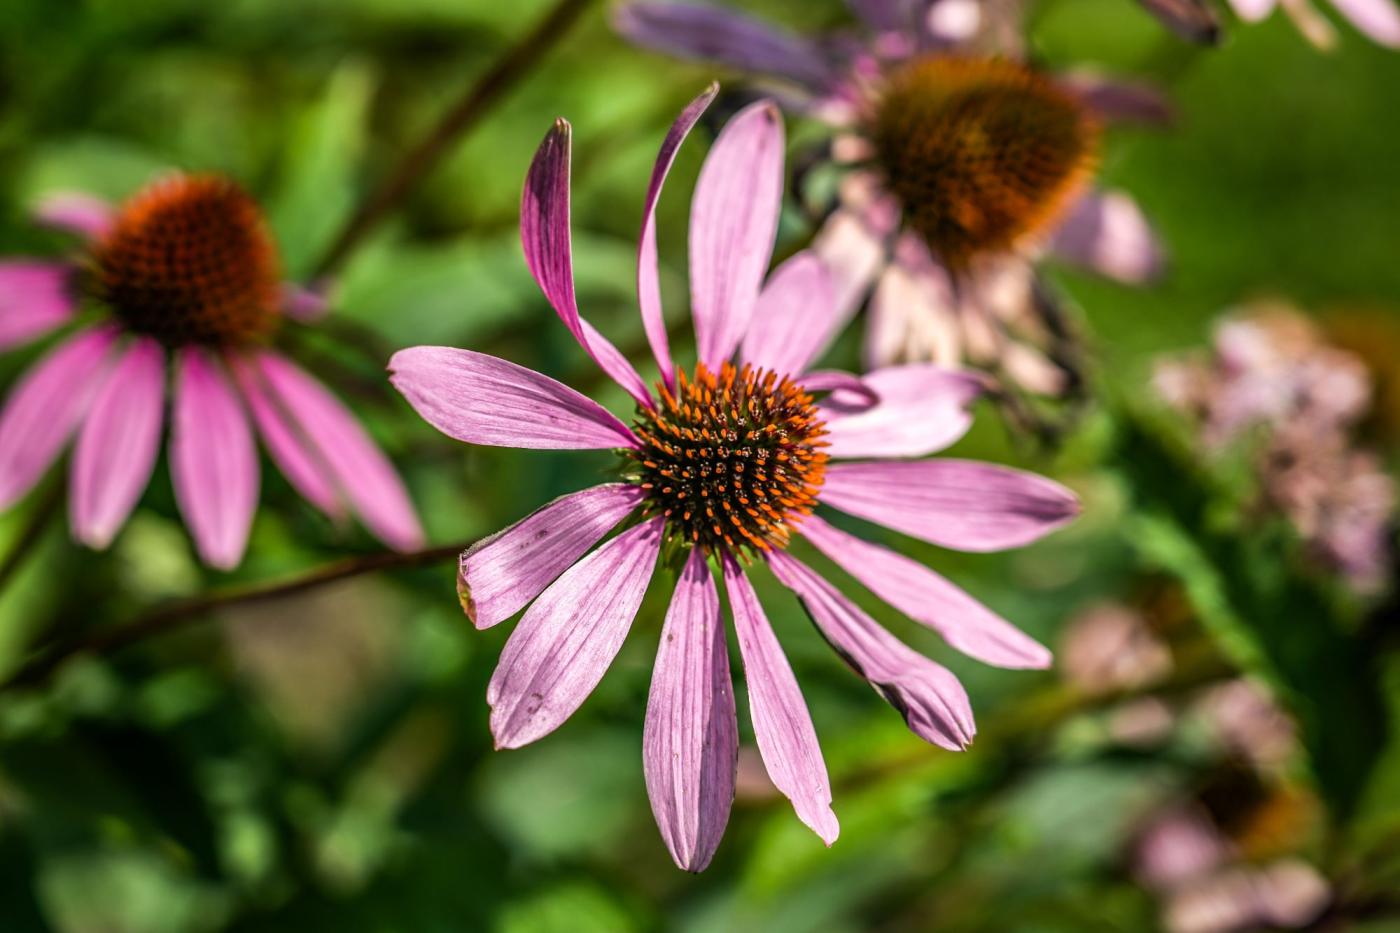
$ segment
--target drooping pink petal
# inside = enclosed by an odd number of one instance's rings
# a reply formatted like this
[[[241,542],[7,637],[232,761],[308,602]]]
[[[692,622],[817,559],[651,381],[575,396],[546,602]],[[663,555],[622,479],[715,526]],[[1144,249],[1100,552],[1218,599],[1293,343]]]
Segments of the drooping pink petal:
[[[899,641],[819,575],[787,553],[776,550],[765,555],[777,578],[797,594],[814,623],[843,659],[903,716],[911,731],[927,741],[951,750],[960,750],[970,744],[975,733],[972,711],[965,690],[950,671]]]
[[[1229,5],[1239,17],[1247,22],[1257,22],[1267,17],[1275,8],[1278,0],[1229,0]]]
[[[577,306],[572,267],[570,215],[571,128],[566,120],[559,119],[542,142],[527,173],[521,201],[521,239],[527,265],[533,277],[570,332],[601,368],[642,405],[651,407],[653,403],[647,386],[626,357],[596,331],[585,326]]]
[[[1060,257],[1111,278],[1132,284],[1148,281],[1158,276],[1163,268],[1163,251],[1145,215],[1130,197],[1120,192],[1100,192],[1081,197],[1054,235],[1052,247]]]
[[[626,2],[614,8],[613,27],[630,41],[671,55],[726,64],[747,72],[755,72],[788,78],[810,89],[821,90],[829,85],[835,74],[828,57],[817,44],[773,25],[720,6],[672,2]]]
[[[794,255],[774,271],[759,296],[749,328],[743,340],[742,355],[743,361],[785,376],[804,373],[830,343],[840,325],[830,274],[823,260],[808,249]]]
[[[218,569],[233,569],[243,557],[256,507],[259,483],[259,467],[251,429],[238,397],[217,359],[201,347],[187,346],[177,351],[170,449],[170,465],[176,500],[203,562]]]
[[[371,533],[396,550],[411,550],[421,547],[425,536],[400,475],[356,418],[320,383],[286,359],[267,351],[256,355],[255,364],[292,425],[324,465],[329,477]]]
[[[1106,76],[1096,71],[1082,70],[1058,76],[1057,82],[1105,121],[1160,126],[1171,123],[1177,114],[1172,101],[1157,87],[1147,83]]]
[[[998,465],[946,458],[932,460],[834,463],[828,467],[819,502],[936,545],[972,552],[996,551],[1026,545],[1074,520],[1080,509],[1077,497],[1065,487],[1038,475]]]
[[[959,325],[959,298],[948,270],[932,259],[926,245],[914,234],[904,234],[896,242],[894,259],[881,276],[871,301],[863,356],[867,369],[876,369],[901,361],[924,360],[946,366],[955,366],[962,356],[962,340]]]
[[[718,94],[719,84],[713,83],[685,108],[669,130],[658,152],[645,200],[642,225],[638,248],[637,289],[639,304],[644,330],[665,384],[671,389],[675,388],[674,365],[671,358],[660,290],[655,221],[655,211],[664,183],[678,151],[690,131]]]
[[[303,323],[312,323],[324,317],[329,310],[329,301],[326,294],[318,288],[308,287],[297,283],[287,282],[282,286],[282,310],[288,317]]]
[[[900,214],[898,206],[883,190],[881,180],[872,172],[857,169],[849,172],[840,187],[841,206],[833,212],[815,236],[811,248],[826,264],[831,274],[838,330],[856,313],[886,261],[889,241],[897,230]]]
[[[972,424],[971,405],[984,390],[983,381],[974,374],[950,370],[927,364],[913,364],[877,370],[863,376],[863,382],[880,400],[871,408],[861,395],[844,390],[835,392],[820,403],[827,430],[828,454],[834,458],[873,457],[919,457],[942,450],[963,436]]]
[[[488,686],[487,699],[491,708],[490,727],[498,748],[517,748],[548,734],[565,721],[592,692],[621,647],[649,583],[660,548],[662,519],[657,517],[616,536],[563,573],[530,607],[508,640]]]
[[[725,554],[724,575],[745,673],[751,714],[756,742],[768,773],[775,786],[791,800],[798,817],[830,847],[839,834],[839,823],[831,808],[832,794],[827,771],[810,714],[791,668],[751,586],[735,559]]]
[[[70,514],[74,538],[98,550],[107,547],[126,520],[149,481],[158,453],[165,403],[165,354],[160,344],[149,337],[135,338],[98,392],[77,438],[70,478],[71,501]]]
[[[78,333],[52,351],[23,376],[10,395],[0,413],[0,509],[7,508],[27,493],[58,456],[87,410],[93,395],[107,373],[107,359],[116,334],[108,328],[97,328]]]
[[[914,560],[841,531],[816,516],[806,516],[799,527],[800,532],[824,554],[887,603],[913,619],[935,630],[954,648],[993,666],[1017,669],[1048,667],[1052,660],[1049,650],[939,575]]]
[[[390,380],[425,420],[446,434],[464,442],[483,445],[541,449],[605,449],[637,446],[637,441],[628,427],[598,404],[570,388],[542,374],[489,355],[454,348],[421,346],[398,351],[389,361]]]
[[[476,627],[483,630],[515,615],[640,504],[644,495],[638,486],[615,482],[559,497],[513,525],[475,544],[461,555],[459,563],[458,590],[463,609]]]
[[[749,105],[732,118],[719,135],[703,165],[694,194],[690,219],[690,276],[693,314],[700,361],[714,372],[730,358],[747,331],[774,246],[783,187],[784,133],[781,116],[775,104],[765,100]]]
[[[1377,43],[1390,48],[1400,48],[1400,10],[1392,0],[1332,0],[1332,5],[1351,22],[1356,29]]]
[[[14,260],[0,262],[0,351],[26,343],[60,326],[72,318],[77,306],[72,287],[75,269],[66,263]]]
[[[663,627],[651,683],[643,735],[643,761],[648,795],[659,830],[677,866],[687,871],[701,872],[709,863],[722,838],[734,797],[738,746],[737,722],[725,637],[716,588],[703,552],[693,547],[677,583]]]
[[[42,198],[35,207],[33,214],[36,221],[45,226],[71,233],[90,241],[99,239],[110,229],[115,215],[115,209],[109,202],[94,196],[78,192],[58,192]]]

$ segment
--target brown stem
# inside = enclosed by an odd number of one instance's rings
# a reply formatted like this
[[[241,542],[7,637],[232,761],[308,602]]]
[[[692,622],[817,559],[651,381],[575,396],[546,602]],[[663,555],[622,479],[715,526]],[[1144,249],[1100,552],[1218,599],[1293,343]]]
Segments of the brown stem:
[[[366,235],[385,217],[397,208],[417,181],[434,167],[461,135],[473,127],[499,98],[526,74],[533,62],[561,39],[592,0],[559,0],[550,12],[524,37],[509,49],[491,68],[469,87],[455,105],[450,108],[437,125],[415,148],[408,152],[380,186],[367,197],[352,216],[317,267],[313,277],[318,278],[334,274]]]
[[[107,655],[138,642],[173,630],[218,610],[297,594],[348,578],[379,571],[427,566],[457,555],[472,545],[473,541],[464,542],[412,552],[384,552],[349,558],[329,564],[302,575],[279,581],[239,585],[166,604],[122,625],[93,632],[41,649],[0,683],[0,690],[40,685],[68,660],[81,655]]]
[[[9,551],[0,562],[0,590],[1,592],[31,554],[35,552],[52,519],[59,513],[63,500],[64,484],[55,482],[51,484],[44,497],[31,513],[28,522],[19,533]]]

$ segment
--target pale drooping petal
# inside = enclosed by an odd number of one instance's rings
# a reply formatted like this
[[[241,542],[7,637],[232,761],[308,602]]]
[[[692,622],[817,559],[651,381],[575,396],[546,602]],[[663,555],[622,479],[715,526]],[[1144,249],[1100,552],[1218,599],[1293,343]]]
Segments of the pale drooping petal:
[[[690,131],[719,92],[719,84],[713,83],[685,108],[669,130],[658,153],[646,195],[638,249],[637,288],[640,311],[645,332],[663,379],[668,387],[675,389],[674,366],[671,358],[660,290],[655,212],[664,183],[678,151]]]
[[[816,516],[807,516],[799,526],[800,532],[830,559],[897,610],[940,633],[951,646],[985,663],[1004,668],[1047,668],[1052,661],[1049,650],[942,577],[912,559],[839,530]]]
[[[950,274],[941,264],[934,262],[923,242],[914,234],[904,234],[896,243],[894,257],[881,276],[871,301],[863,356],[867,368],[875,369],[903,361],[927,361],[946,366],[956,365],[962,356],[962,341],[959,325],[959,301]]]
[[[499,358],[462,349],[423,346],[400,350],[389,360],[390,380],[424,419],[444,433],[464,442],[483,445],[541,449],[602,449],[638,446],[635,437],[625,424],[595,402],[551,378]]]
[[[72,529],[76,539],[92,548],[105,548],[123,525],[149,481],[158,453],[165,406],[165,354],[159,342],[144,337],[134,340],[97,393],[76,442],[70,480]]]
[[[43,197],[34,208],[33,214],[36,221],[46,226],[71,233],[89,241],[101,238],[111,227],[115,213],[113,206],[101,198],[78,192],[59,192]]]
[[[1121,192],[1111,191],[1086,195],[1079,200],[1054,235],[1052,247],[1060,257],[1114,279],[1132,284],[1141,283],[1155,278],[1163,268],[1163,252],[1146,217],[1132,198]]]
[[[942,450],[963,436],[972,424],[971,405],[984,390],[983,381],[974,374],[950,370],[927,364],[913,364],[877,370],[863,376],[864,385],[879,398],[872,408],[861,395],[842,390],[833,393],[818,405],[826,419],[828,454],[834,458],[879,457],[919,457]]]
[[[66,263],[15,260],[0,262],[0,351],[26,343],[58,327],[71,319],[77,307],[72,285],[76,270]]]
[[[1275,8],[1278,0],[1229,0],[1230,6],[1239,17],[1247,22],[1255,22],[1266,18]]]
[[[566,120],[558,119],[539,147],[527,174],[521,201],[521,239],[527,266],[546,297],[572,335],[601,368],[641,404],[650,407],[653,403],[645,383],[625,356],[595,330],[586,327],[578,309],[573,278],[570,215],[571,129]]]
[[[893,201],[881,192],[879,179],[870,172],[852,170],[841,184],[842,206],[832,213],[815,236],[811,247],[825,262],[831,274],[838,331],[857,311],[886,262],[889,240],[897,227],[899,212]]]
[[[777,578],[796,593],[816,626],[845,661],[903,716],[911,731],[927,741],[951,750],[961,750],[969,744],[975,733],[972,711],[965,691],[953,673],[903,644],[812,570],[783,551],[765,554]]]
[[[270,352],[256,354],[253,361],[294,431],[307,442],[308,453],[314,452],[317,462],[324,463],[327,476],[371,532],[390,547],[405,551],[421,547],[425,536],[400,475],[356,418],[320,383],[286,359]]]
[[[724,833],[734,796],[738,742],[736,714],[725,636],[714,580],[701,548],[693,548],[677,583],[662,631],[652,677],[643,735],[643,760],[648,795],[659,830],[676,864],[686,871],[701,872],[709,863]]]
[[[1079,500],[1068,489],[1042,476],[998,465],[945,458],[932,460],[837,463],[829,465],[819,499],[823,504],[940,546],[974,552],[995,551],[1026,545],[1072,521],[1079,514]]]
[[[690,220],[690,273],[693,315],[700,361],[715,372],[731,357],[747,330],[774,245],[783,187],[784,133],[781,116],[772,101],[760,101],[741,110],[722,130],[704,163],[695,189]]]
[[[1333,6],[1352,23],[1355,28],[1377,43],[1390,48],[1400,48],[1400,10],[1392,0],[1331,0]]]
[[[561,725],[593,691],[620,649],[648,586],[659,551],[662,519],[656,517],[613,538],[565,572],[529,608],[507,642],[488,687],[487,700],[491,707],[490,726],[498,748],[516,748],[542,737]]]
[[[256,507],[259,483],[259,467],[251,428],[236,394],[218,360],[202,348],[188,346],[177,351],[170,451],[170,465],[176,500],[204,563],[225,571],[238,565],[244,553]]]
[[[641,503],[643,495],[639,487],[628,483],[604,484],[558,498],[513,525],[475,544],[461,555],[459,563],[458,592],[463,609],[476,627],[483,630],[515,615]]]
[[[724,555],[724,576],[744,668],[755,739],[767,771],[775,786],[792,801],[797,816],[830,846],[839,835],[839,823],[831,808],[832,794],[828,774],[809,712],[790,665],[762,609],[753,588],[733,557]]]
[[[795,375],[805,372],[828,346],[842,322],[838,318],[830,274],[823,260],[809,249],[794,255],[774,271],[759,296],[751,323],[743,341],[742,361],[783,375]]]
[[[7,508],[27,493],[59,455],[87,410],[93,395],[107,373],[107,360],[115,335],[111,329],[99,328],[79,333],[51,352],[26,373],[10,394],[0,415],[0,509]]]
[[[613,22],[617,31],[634,43],[676,56],[726,64],[746,72],[755,72],[787,78],[813,90],[824,90],[836,76],[831,63],[818,44],[773,25],[721,6],[674,2],[626,2],[615,8]]]

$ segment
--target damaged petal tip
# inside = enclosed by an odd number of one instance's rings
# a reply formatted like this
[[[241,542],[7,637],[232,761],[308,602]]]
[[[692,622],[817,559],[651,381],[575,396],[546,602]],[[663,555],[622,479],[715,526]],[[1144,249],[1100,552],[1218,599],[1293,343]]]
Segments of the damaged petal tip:
[[[466,616],[473,625],[479,628],[477,607],[473,597],[470,585],[466,578],[464,567],[460,563],[456,586],[459,602]]]

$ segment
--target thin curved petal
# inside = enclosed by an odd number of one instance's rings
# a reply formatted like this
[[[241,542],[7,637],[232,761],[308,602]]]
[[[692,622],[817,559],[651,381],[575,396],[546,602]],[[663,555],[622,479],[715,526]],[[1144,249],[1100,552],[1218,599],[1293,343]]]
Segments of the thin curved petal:
[[[828,774],[810,714],[794,675],[752,587],[736,561],[725,554],[724,576],[744,668],[755,738],[767,771],[775,786],[792,801],[796,815],[830,847],[839,834],[839,823],[831,808],[832,794]]]
[[[637,441],[628,427],[597,403],[555,380],[534,371],[486,354],[453,348],[423,346],[397,351],[389,362],[390,380],[425,420],[444,433],[464,442],[483,445],[539,449],[605,449],[637,446]]]
[[[755,367],[768,369],[781,375],[804,373],[830,344],[842,322],[838,317],[830,273],[824,261],[812,251],[804,250],[794,255],[775,270],[759,295],[752,320],[743,341],[742,359]]]
[[[170,450],[170,466],[177,503],[204,563],[225,571],[238,565],[244,553],[256,507],[260,472],[251,428],[235,392],[219,363],[206,350],[187,346],[177,352]]]
[[[829,465],[820,495],[820,503],[937,545],[972,552],[996,551],[1026,545],[1072,521],[1080,513],[1078,498],[1066,488],[1042,476],[998,465],[946,458],[932,460],[836,463]]]
[[[1103,120],[1121,123],[1132,123],[1156,126],[1168,125],[1175,119],[1176,111],[1172,101],[1158,88],[1150,84],[1109,77],[1092,71],[1081,71],[1060,76],[1058,83],[1077,97]]]
[[[674,365],[671,358],[660,290],[655,221],[655,211],[664,183],[678,151],[690,131],[718,94],[719,84],[713,83],[683,110],[668,132],[657,155],[645,200],[642,225],[638,248],[637,289],[640,311],[645,332],[662,377],[668,388],[675,390]]]
[[[862,397],[841,389],[818,404],[826,419],[828,454],[834,458],[873,457],[919,457],[942,450],[962,437],[972,424],[971,405],[985,390],[981,379],[974,375],[925,364],[913,364],[877,370],[863,376],[863,382],[880,400],[871,408]]]
[[[365,525],[380,540],[399,551],[421,548],[425,535],[398,472],[356,418],[323,385],[288,360],[267,351],[254,357],[259,371],[295,429],[326,468],[327,474]]]
[[[106,327],[80,332],[52,351],[24,375],[9,396],[0,415],[0,509],[7,508],[27,493],[59,455],[85,413],[107,370],[107,359],[115,334]]]
[[[813,90],[825,89],[835,77],[832,64],[817,44],[772,25],[719,6],[671,2],[626,2],[614,9],[613,24],[618,32],[634,43],[678,57],[718,62],[746,71],[785,77]]]
[[[158,453],[165,406],[165,350],[152,338],[137,338],[116,364],[97,395],[77,439],[70,478],[72,530],[76,539],[94,549],[106,548],[127,519],[149,481]]]
[[[797,595],[818,629],[844,660],[902,715],[912,732],[927,741],[950,750],[961,750],[971,743],[976,729],[966,692],[952,672],[904,645],[810,568],[784,552],[774,551],[765,555],[777,578]]]
[[[860,376],[839,370],[817,370],[804,373],[795,379],[808,393],[819,393],[823,392],[842,393],[843,397],[849,399],[849,404],[852,410],[867,410],[878,402],[878,397]]]
[[[649,390],[630,362],[595,330],[586,327],[577,308],[572,266],[570,215],[571,128],[567,121],[559,118],[540,145],[528,171],[521,199],[521,240],[528,268],[548,300],[575,339],[603,370],[640,403],[648,407],[653,405]]]
[[[610,540],[565,572],[531,605],[507,642],[488,686],[487,699],[491,708],[490,725],[497,748],[517,748],[552,732],[572,714],[598,684],[622,645],[650,581],[659,550],[662,519],[656,517]]]
[[[1123,193],[1110,191],[1086,195],[1079,200],[1053,236],[1052,247],[1060,257],[1111,278],[1131,284],[1139,284],[1156,278],[1164,268],[1163,251],[1146,217],[1133,199]]]
[[[1390,48],[1400,48],[1400,10],[1392,0],[1332,0],[1332,5],[1351,22],[1356,29],[1377,43]]]
[[[717,139],[703,165],[694,194],[690,222],[690,272],[693,314],[700,361],[713,371],[729,360],[747,331],[774,246],[783,187],[784,133],[781,116],[775,104],[765,100],[749,105],[732,118]]]
[[[708,564],[700,548],[693,548],[678,580],[662,631],[652,677],[643,735],[643,761],[648,795],[659,830],[677,866],[687,871],[701,872],[709,863],[722,838],[734,797],[738,746],[736,711],[718,595]]]
[[[1208,45],[1218,44],[1222,35],[1218,14],[1205,0],[1139,0],[1140,5],[1180,37],[1192,42]],[[1267,0],[1272,7],[1273,0]]]
[[[1052,658],[1049,650],[939,575],[914,560],[841,531],[815,515],[805,517],[798,530],[825,555],[887,603],[914,620],[935,630],[954,648],[989,665],[1015,669],[1039,669],[1049,667]]]
[[[97,197],[77,192],[61,192],[46,196],[39,201],[33,212],[34,219],[42,225],[74,234],[85,240],[96,240],[105,235],[112,225],[116,210],[109,202]]]
[[[73,317],[77,304],[72,292],[73,267],[63,263],[16,260],[0,262],[0,351],[24,344],[64,324]]]
[[[643,495],[638,486],[619,483],[601,485],[558,498],[515,524],[477,543],[461,555],[459,563],[458,594],[465,613],[477,628],[485,629],[509,618],[524,607],[641,503]]]

